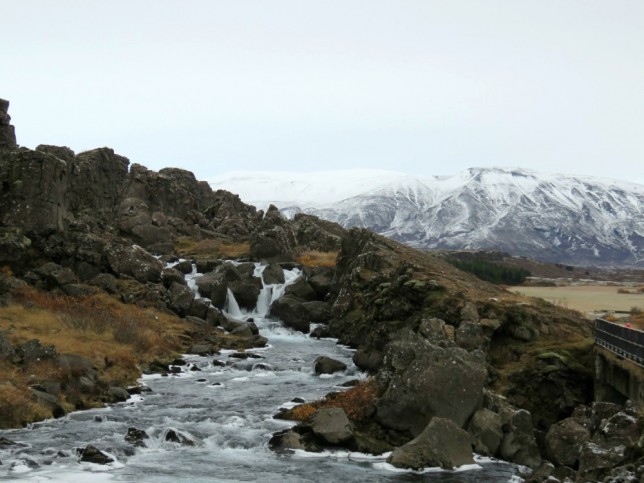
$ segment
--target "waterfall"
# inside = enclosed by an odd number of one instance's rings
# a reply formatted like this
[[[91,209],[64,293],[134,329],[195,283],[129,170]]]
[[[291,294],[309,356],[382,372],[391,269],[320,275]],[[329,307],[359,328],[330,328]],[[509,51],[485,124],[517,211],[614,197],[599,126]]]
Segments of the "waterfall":
[[[283,284],[265,284],[262,274],[267,265],[257,264],[255,269],[254,276],[262,279],[262,288],[260,291],[255,309],[253,311],[253,316],[261,318],[266,318],[271,305],[275,301],[284,295],[287,286],[295,282],[301,274],[301,270],[295,268],[291,270],[283,270],[285,281]]]
[[[195,295],[195,298],[202,298],[201,294],[200,294],[195,280],[199,274],[197,270],[196,264],[192,263],[192,270],[190,274],[186,274],[184,277],[187,283],[187,286],[192,290]]]
[[[230,288],[227,288],[227,294],[226,301],[224,307],[224,311],[231,316],[235,318],[243,318],[244,316]]]

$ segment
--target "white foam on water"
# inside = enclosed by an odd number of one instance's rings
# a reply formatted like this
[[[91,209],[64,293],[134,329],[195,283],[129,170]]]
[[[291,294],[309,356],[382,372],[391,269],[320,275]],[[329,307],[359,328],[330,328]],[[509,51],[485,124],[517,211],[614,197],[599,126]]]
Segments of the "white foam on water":
[[[415,470],[396,467],[386,462],[378,462],[371,465],[377,469],[395,473],[420,474],[434,473],[445,472],[449,473],[469,471],[480,470],[482,466],[475,464],[464,465],[451,469],[445,469],[438,467],[430,467],[419,470]]]

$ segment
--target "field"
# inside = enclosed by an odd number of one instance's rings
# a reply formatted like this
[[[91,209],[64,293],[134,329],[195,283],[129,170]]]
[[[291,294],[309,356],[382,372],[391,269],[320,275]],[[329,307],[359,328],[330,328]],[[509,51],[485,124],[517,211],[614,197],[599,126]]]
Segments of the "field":
[[[644,293],[634,294],[628,294],[618,293],[619,287],[612,286],[580,285],[578,286],[548,287],[518,287],[511,290],[522,295],[542,298],[556,305],[571,309],[577,310],[584,313],[614,311],[625,312],[630,312],[634,306],[644,310]]]

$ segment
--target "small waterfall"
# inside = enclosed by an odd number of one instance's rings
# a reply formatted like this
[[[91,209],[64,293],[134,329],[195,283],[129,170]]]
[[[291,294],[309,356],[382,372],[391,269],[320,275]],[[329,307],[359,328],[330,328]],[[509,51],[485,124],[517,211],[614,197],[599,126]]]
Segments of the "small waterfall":
[[[244,316],[231,290],[228,287],[226,301],[224,307],[224,311],[231,316],[235,318],[243,318]]]
[[[184,278],[186,279],[187,285],[194,293],[196,298],[202,298],[201,294],[200,294],[195,280],[198,276],[203,274],[198,273],[197,270],[196,264],[192,263],[192,270],[190,274],[186,274]]]
[[[287,286],[295,282],[301,274],[301,270],[295,268],[292,270],[283,270],[285,281],[283,284],[265,284],[262,276],[266,265],[257,264],[255,269],[254,276],[262,279],[262,285],[256,306],[253,312],[253,316],[261,318],[266,318],[272,303],[284,295]]]

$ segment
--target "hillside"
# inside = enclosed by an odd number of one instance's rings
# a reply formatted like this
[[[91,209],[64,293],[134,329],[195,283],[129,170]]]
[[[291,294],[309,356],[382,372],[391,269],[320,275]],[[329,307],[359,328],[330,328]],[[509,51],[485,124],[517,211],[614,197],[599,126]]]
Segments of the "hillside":
[[[644,186],[618,181],[579,176],[545,174],[514,168],[474,168],[449,177],[411,177],[399,173],[357,172],[341,172],[311,175],[305,183],[299,176],[288,177],[284,174],[271,178],[266,175],[255,179],[252,174],[227,176],[210,180],[212,186],[220,188],[234,187],[246,202],[262,204],[273,202],[289,215],[300,211],[316,215],[347,227],[363,227],[418,248],[459,250],[472,249],[497,250],[542,261],[585,266],[644,266]],[[317,193],[321,186],[329,187],[328,193],[316,199],[306,193]],[[303,188],[294,190],[283,189],[290,184]],[[337,197],[333,195],[336,184],[347,189],[338,189]]]

